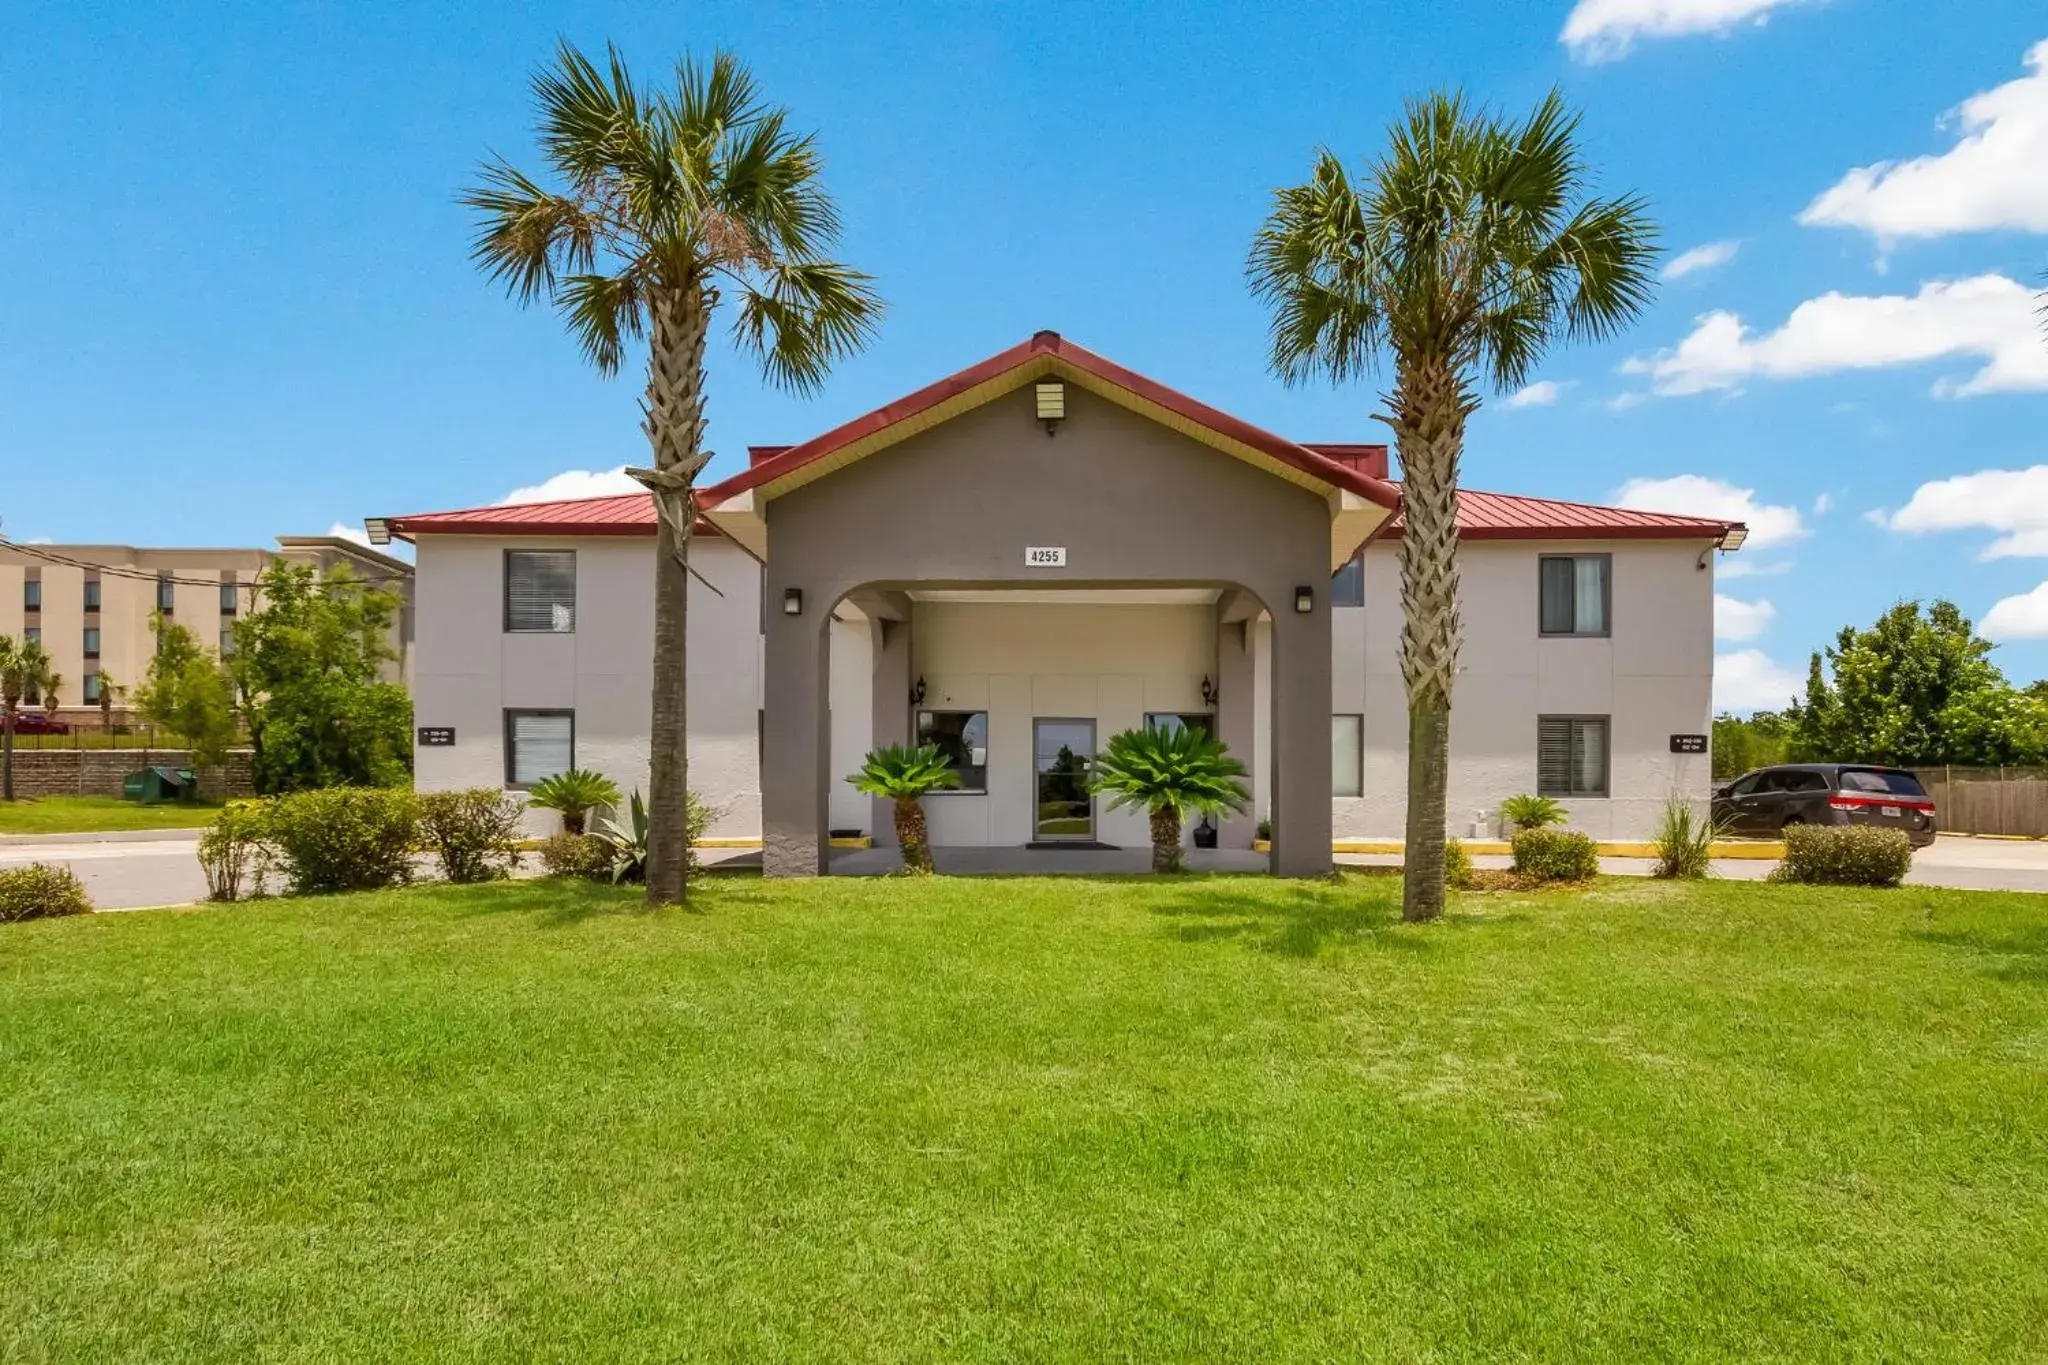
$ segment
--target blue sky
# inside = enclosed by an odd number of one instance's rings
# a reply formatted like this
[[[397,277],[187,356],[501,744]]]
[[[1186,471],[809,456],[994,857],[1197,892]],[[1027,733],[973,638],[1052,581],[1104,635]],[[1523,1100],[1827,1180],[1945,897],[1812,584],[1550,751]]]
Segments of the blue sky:
[[[1585,112],[1584,140],[1606,188],[1647,194],[1672,251],[1726,257],[1666,282],[1650,315],[1616,344],[1557,352],[1522,405],[1493,402],[1471,427],[1466,481],[1480,487],[1605,502],[1622,492],[1672,511],[1745,511],[1761,532],[1726,567],[1720,688],[1728,705],[1772,704],[1831,633],[1907,596],[1949,595],[2004,637],[2000,661],[2020,681],[2048,675],[2048,346],[2029,351],[2017,324],[2048,267],[2048,46],[2048,14],[2020,0],[1534,0],[1472,5],[1045,3],[1029,7],[735,4],[649,5],[41,5],[16,3],[0,64],[0,529],[13,538],[180,544],[256,543],[382,514],[487,503],[570,470],[603,471],[642,457],[632,381],[596,378],[547,312],[518,310],[468,264],[469,222],[453,199],[488,150],[534,165],[527,77],[559,34],[591,47],[613,39],[648,79],[685,51],[738,50],[773,96],[820,133],[847,226],[843,256],[876,275],[892,308],[877,344],[806,401],[767,390],[743,358],[716,351],[711,384],[714,475],[737,468],[747,443],[796,441],[1047,327],[1238,415],[1305,440],[1382,440],[1370,389],[1283,388],[1264,369],[1262,313],[1243,288],[1243,255],[1273,187],[1302,177],[1319,142],[1360,164],[1375,154],[1404,96],[1449,84],[1516,111],[1556,84]]]

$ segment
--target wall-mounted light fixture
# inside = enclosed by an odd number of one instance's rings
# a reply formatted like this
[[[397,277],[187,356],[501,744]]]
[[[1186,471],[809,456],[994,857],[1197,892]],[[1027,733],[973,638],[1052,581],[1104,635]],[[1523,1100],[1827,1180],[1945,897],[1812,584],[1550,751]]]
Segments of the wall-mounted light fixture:
[[[389,544],[392,539],[387,519],[371,517],[364,519],[365,532],[372,545],[380,546]]]
[[[1065,418],[1064,384],[1058,381],[1046,381],[1037,383],[1035,389],[1036,417],[1044,424],[1048,437],[1054,436],[1057,425]]]
[[[1719,548],[1726,552],[1738,551],[1746,540],[1748,533],[1747,527],[1743,525],[1735,525],[1725,532],[1719,542]]]
[[[1201,681],[1200,691],[1205,706],[1214,707],[1220,694],[1220,688],[1205,674]]]
[[[1299,614],[1308,614],[1313,611],[1314,603],[1313,587],[1305,585],[1294,588],[1294,609]]]
[[[910,702],[913,707],[920,706],[926,697],[927,691],[925,680],[920,675],[912,686],[909,695]]]
[[[800,616],[803,610],[803,598],[802,589],[795,587],[790,587],[785,589],[782,608],[785,615],[792,616]]]

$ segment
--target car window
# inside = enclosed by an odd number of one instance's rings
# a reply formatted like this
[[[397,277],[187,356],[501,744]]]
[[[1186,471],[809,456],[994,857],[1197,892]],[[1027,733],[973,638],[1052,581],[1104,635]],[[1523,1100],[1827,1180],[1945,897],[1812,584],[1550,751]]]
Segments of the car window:
[[[1804,792],[1827,791],[1830,785],[1827,779],[1820,773],[1809,772],[1787,773],[1787,784],[1788,790]]]
[[[1775,771],[1763,773],[1755,790],[1759,794],[1779,793],[1785,790],[1785,774]]]
[[[1764,775],[1760,773],[1751,773],[1737,780],[1730,788],[1730,795],[1739,797],[1750,795],[1755,791]]]
[[[1892,795],[1914,798],[1925,798],[1925,790],[1913,775],[1902,772],[1866,769],[1852,769],[1841,772],[1842,790]]]

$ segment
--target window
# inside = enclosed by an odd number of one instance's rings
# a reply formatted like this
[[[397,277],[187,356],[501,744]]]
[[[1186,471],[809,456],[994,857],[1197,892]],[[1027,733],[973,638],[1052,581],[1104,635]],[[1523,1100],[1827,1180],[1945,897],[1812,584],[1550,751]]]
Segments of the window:
[[[90,659],[99,657],[100,652],[100,639],[101,633],[99,627],[86,627],[83,632],[83,653],[85,657]]]
[[[223,625],[220,629],[219,634],[218,653],[222,658],[226,658],[233,654],[235,645],[234,632],[232,625]]]
[[[34,681],[30,681],[26,684],[22,699],[23,704],[29,707],[35,707],[41,705],[42,700],[39,687]]]
[[[1556,797],[1605,797],[1608,793],[1609,759],[1609,719],[1604,717],[1540,717],[1538,721],[1538,786],[1540,795]]]
[[[170,576],[160,575],[157,581],[156,605],[159,612],[168,614],[174,612],[175,606],[174,596],[175,584]]]
[[[574,712],[567,710],[508,710],[505,714],[506,740],[506,786],[521,788],[529,787],[545,778],[574,767]]]
[[[1926,791],[1913,775],[1906,772],[1867,770],[1844,770],[1840,775],[1840,786],[1843,791],[1883,794],[1915,799],[1926,799]]]
[[[1355,555],[1333,575],[1330,592],[1331,607],[1363,607],[1363,575],[1362,552]]]
[[[972,793],[985,793],[987,789],[988,719],[986,711],[962,712],[920,711],[918,717],[918,744],[937,744],[960,775],[960,787],[951,790]]]
[[[231,581],[223,581],[220,586],[219,603],[221,615],[235,615],[238,609],[238,585]]]
[[[1540,634],[1547,636],[1605,636],[1609,634],[1611,556],[1603,554],[1575,556],[1542,556],[1539,560],[1540,600]]]
[[[26,643],[39,644],[41,640],[41,628],[37,626],[29,626],[24,628],[24,639]]]
[[[24,582],[24,611],[40,611],[41,601],[41,582],[37,579],[29,579]]]
[[[83,683],[83,699],[88,704],[98,704],[101,699],[101,676],[96,672],[92,672],[85,675]]]
[[[1206,713],[1179,713],[1149,712],[1143,717],[1146,728],[1161,729],[1172,733],[1182,729],[1196,729],[1205,734],[1213,734],[1214,717]]]
[[[98,611],[101,607],[101,582],[97,579],[89,579],[84,581],[83,590],[84,599],[83,607],[87,612]]]
[[[1332,793],[1338,797],[1356,797],[1362,795],[1362,716],[1357,714],[1332,715]]]
[[[576,585],[576,560],[575,551],[508,550],[505,555],[505,584],[504,629],[508,632],[531,633],[571,633],[574,629]]]

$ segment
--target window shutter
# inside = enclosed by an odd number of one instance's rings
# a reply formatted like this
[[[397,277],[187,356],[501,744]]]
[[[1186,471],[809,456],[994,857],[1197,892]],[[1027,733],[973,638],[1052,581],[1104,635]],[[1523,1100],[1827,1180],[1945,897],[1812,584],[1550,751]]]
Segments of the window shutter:
[[[1566,557],[1546,557],[1539,561],[1540,583],[1540,631],[1545,634],[1570,634],[1575,628],[1574,593],[1574,561]]]
[[[574,629],[576,570],[575,551],[510,551],[506,558],[506,629],[516,632],[569,633]]]
[[[1571,794],[1572,772],[1572,722],[1568,719],[1544,718],[1539,720],[1538,749],[1538,788],[1541,795],[1562,796]]]
[[[515,714],[511,721],[512,763],[512,780],[515,785],[530,785],[545,778],[570,769],[573,765],[573,719],[569,714]]]

